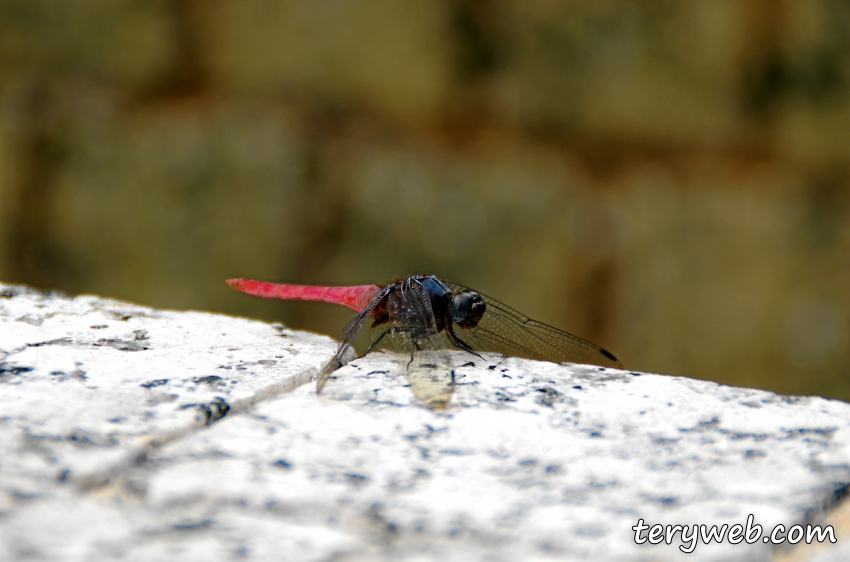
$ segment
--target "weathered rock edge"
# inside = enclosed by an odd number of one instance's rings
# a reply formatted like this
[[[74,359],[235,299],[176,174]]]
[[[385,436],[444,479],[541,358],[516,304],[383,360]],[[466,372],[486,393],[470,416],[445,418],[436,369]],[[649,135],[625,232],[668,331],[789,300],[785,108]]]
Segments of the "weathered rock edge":
[[[383,559],[428,558],[668,560],[683,557],[675,545],[635,546],[631,528],[640,517],[649,523],[744,523],[751,512],[763,527],[820,521],[825,510],[846,494],[850,480],[850,404],[816,397],[793,397],[685,378],[491,356],[454,355],[460,384],[448,410],[432,411],[415,402],[393,359],[378,352],[339,370],[321,397],[306,383],[336,348],[332,339],[261,322],[207,313],[166,311],[90,296],[75,297],[0,284],[0,558],[45,557],[55,559],[159,559],[228,557],[304,559]],[[687,559],[768,560],[776,553],[771,545],[699,545]]]

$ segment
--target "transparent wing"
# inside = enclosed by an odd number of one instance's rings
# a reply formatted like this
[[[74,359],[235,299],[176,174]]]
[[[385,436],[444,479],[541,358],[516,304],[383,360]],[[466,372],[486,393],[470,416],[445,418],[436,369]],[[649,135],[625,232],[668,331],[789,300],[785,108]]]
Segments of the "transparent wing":
[[[481,320],[475,328],[464,329],[458,325],[454,326],[455,335],[461,340],[477,351],[497,352],[506,355],[561,363],[566,362],[593,364],[607,367],[622,368],[620,362],[609,352],[593,344],[566,332],[534,320],[490,297],[479,293],[486,304],[486,310]],[[445,283],[454,293],[471,289],[467,287],[451,283]]]
[[[425,289],[415,283],[404,283],[399,290],[389,294],[387,307],[391,314],[390,318],[384,323],[374,326],[370,331],[373,347],[387,349],[394,352],[414,395],[421,401],[431,408],[445,408],[454,393],[454,379],[453,366],[447,350],[447,341],[441,332],[437,331],[430,300]]]
[[[317,385],[316,392],[320,393],[323,387],[331,373],[340,367],[345,364],[344,357],[346,353],[350,348],[365,323],[369,318],[373,310],[390,291],[390,286],[380,291],[365,308],[362,309],[343,329],[340,338],[340,344],[334,356],[323,368],[317,377]]]
[[[454,391],[454,376],[452,363],[441,334],[434,334],[423,337],[412,337],[419,328],[415,326],[404,325],[395,321],[391,321],[372,331],[380,341],[375,347],[389,350],[394,352],[404,375],[409,383],[415,397],[431,408],[443,408],[449,403]]]

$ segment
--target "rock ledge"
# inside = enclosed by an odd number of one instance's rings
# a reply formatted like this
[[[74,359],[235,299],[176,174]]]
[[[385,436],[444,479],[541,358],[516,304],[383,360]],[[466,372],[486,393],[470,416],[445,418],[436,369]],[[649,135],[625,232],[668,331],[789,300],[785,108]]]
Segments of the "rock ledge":
[[[635,545],[633,527],[640,518],[650,524],[745,524],[749,513],[764,528],[822,522],[824,512],[847,492],[850,481],[850,404],[816,397],[793,397],[692,379],[489,356],[482,359],[456,353],[458,388],[448,410],[432,411],[415,402],[393,358],[378,352],[342,368],[318,397],[310,380],[336,347],[330,338],[252,320],[200,312],[164,311],[92,296],[75,297],[0,284],[0,559],[143,560],[244,558],[302,560],[443,559],[532,560],[536,559],[669,560],[685,558],[676,545]],[[698,544],[688,560],[770,560],[786,551],[768,544]],[[840,541],[821,550],[819,560],[848,559]]]

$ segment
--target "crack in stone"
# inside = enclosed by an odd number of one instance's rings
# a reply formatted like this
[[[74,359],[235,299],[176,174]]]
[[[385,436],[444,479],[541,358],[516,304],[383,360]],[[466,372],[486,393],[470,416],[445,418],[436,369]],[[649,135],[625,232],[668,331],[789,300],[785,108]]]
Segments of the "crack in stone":
[[[258,404],[289,392],[315,379],[318,371],[314,368],[309,368],[259,390],[249,397],[228,403],[218,397],[208,404],[189,404],[185,408],[194,407],[199,411],[192,422],[181,428],[152,437],[142,446],[132,451],[122,460],[102,471],[71,479],[79,490],[89,493],[109,488],[122,496],[139,499],[145,495],[146,483],[135,474],[139,469],[150,461],[150,455],[157,450],[184,437],[211,426],[232,415],[246,412]]]

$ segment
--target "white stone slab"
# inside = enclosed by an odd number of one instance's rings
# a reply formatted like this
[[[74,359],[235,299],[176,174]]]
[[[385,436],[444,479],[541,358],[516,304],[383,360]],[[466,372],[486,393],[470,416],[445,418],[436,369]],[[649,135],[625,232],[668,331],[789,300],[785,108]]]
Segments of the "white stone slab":
[[[341,368],[318,397],[308,379],[332,354],[336,344],[329,338],[242,318],[196,312],[163,311],[91,296],[73,298],[0,284],[0,559],[123,560],[280,559],[603,560],[769,560],[778,552],[771,544],[698,544],[691,555],[681,554],[676,545],[635,545],[632,527],[641,517],[649,524],[744,524],[749,513],[764,529],[818,521],[834,494],[850,481],[850,405],[815,397],[793,397],[685,378],[505,358],[454,353],[459,386],[448,409],[435,412],[415,402],[393,357],[378,352]],[[841,543],[818,553],[828,561]]]

